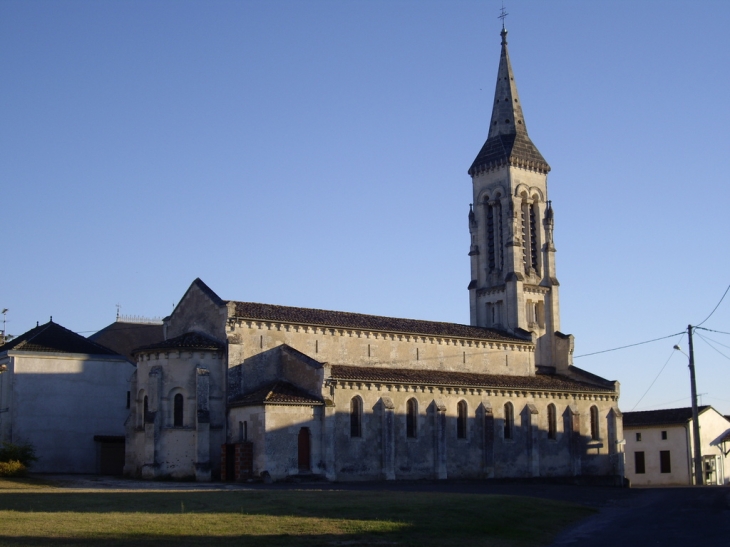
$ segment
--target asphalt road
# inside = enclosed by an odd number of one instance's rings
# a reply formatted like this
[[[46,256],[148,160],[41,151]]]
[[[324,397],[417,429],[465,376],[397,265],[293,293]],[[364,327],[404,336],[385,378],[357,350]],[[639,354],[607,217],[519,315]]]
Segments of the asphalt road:
[[[638,495],[615,504],[600,507],[599,513],[564,531],[550,547],[588,545],[595,547],[623,547],[674,546],[693,547],[730,546],[730,487],[703,487],[697,488],[672,488],[635,489]]]

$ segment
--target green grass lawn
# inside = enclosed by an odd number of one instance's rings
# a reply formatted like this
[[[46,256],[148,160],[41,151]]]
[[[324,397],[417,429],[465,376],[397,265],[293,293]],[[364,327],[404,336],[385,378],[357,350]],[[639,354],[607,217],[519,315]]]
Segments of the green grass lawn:
[[[120,492],[110,491],[77,492],[38,481],[0,479],[0,546],[39,546],[92,545],[149,547],[161,545],[267,546],[311,546],[412,545],[421,547],[440,546],[532,546],[548,544],[557,532],[567,525],[592,513],[592,508],[533,498],[463,494],[332,491],[273,491],[269,490]]]

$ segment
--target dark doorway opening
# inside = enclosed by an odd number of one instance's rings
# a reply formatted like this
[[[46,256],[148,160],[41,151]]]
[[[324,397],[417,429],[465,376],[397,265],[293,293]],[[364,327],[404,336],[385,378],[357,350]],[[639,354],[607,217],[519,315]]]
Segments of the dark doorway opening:
[[[310,430],[306,426],[300,429],[298,437],[298,466],[300,472],[307,472],[311,471],[310,452]]]
[[[236,448],[234,444],[225,444],[226,454],[226,458],[225,462],[226,466],[226,472],[225,476],[227,481],[233,481],[235,478],[236,458],[235,449]]]

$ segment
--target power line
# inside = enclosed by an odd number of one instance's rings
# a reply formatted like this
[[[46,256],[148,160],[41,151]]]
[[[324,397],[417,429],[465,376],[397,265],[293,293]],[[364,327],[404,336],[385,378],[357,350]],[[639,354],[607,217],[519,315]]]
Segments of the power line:
[[[729,284],[726,290],[720,300],[712,311],[702,322],[695,326],[696,327],[700,326],[706,322],[714,313],[720,305],[724,299],[730,289],[730,285]]]
[[[696,333],[698,337],[704,340],[711,348],[724,357],[730,361],[730,357],[729,357],[713,346],[708,340],[703,337],[698,333]]]
[[[708,337],[705,338],[705,341],[710,341],[714,343],[724,347],[730,349],[730,346],[728,346]],[[698,334],[698,336],[701,336],[699,333]]]
[[[710,329],[709,329],[702,327],[694,327],[695,329],[699,329],[704,330],[710,332],[718,333],[723,334],[730,335],[730,332],[721,331]]]
[[[675,350],[673,348],[672,351],[657,375],[656,376],[644,393],[631,410],[633,411],[643,399],[653,386],[666,367],[669,362],[674,354]],[[677,341],[677,345],[683,338],[685,333],[682,333],[682,335]]]
[[[628,345],[605,350],[595,352],[591,353],[574,356],[574,359],[603,353],[615,351],[628,348],[646,344],[657,341],[685,334],[685,331],[681,331],[683,332],[676,333],[658,338],[646,341]]]
[[[681,401],[683,401],[691,397],[687,396],[672,401],[660,403],[649,407],[645,407],[644,409],[640,409],[640,411],[642,410],[646,410],[674,403]]]

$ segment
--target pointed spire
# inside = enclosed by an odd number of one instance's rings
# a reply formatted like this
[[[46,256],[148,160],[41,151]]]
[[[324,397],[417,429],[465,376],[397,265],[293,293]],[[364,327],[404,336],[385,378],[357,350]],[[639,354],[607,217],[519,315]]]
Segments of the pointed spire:
[[[502,42],[500,60],[492,114],[489,132],[489,138],[499,135],[510,135],[518,133],[527,133],[521,106],[515,82],[507,47],[507,30],[503,28],[501,32]]]
[[[528,136],[525,122],[507,47],[507,31],[503,26],[501,33],[501,53],[491,119],[487,141],[469,170],[469,174],[473,176],[478,173],[505,164],[513,165],[546,173],[551,169]]]

